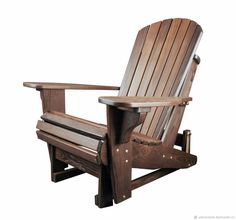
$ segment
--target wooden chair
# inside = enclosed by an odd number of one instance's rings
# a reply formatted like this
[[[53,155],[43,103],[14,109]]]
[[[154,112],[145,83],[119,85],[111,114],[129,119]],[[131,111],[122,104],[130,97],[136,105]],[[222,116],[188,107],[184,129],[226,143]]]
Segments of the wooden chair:
[[[37,132],[38,138],[48,143],[49,152],[51,163],[51,175],[52,181],[57,182],[84,173],[91,174],[99,179],[98,195],[95,196],[95,203],[100,208],[110,206],[114,203],[119,203],[131,197],[132,190],[177,170],[181,168],[188,168],[196,164],[198,158],[190,153],[190,130],[185,130],[182,135],[178,132],[186,105],[192,100],[189,96],[190,90],[197,67],[200,61],[195,52],[203,30],[196,22],[186,19],[175,18],[161,21],[145,27],[139,31],[134,45],[124,78],[120,87],[95,85],[25,82],[24,86],[34,88],[40,92],[44,112],[37,124]],[[99,102],[107,105],[107,126],[65,114],[65,89],[92,90],[119,90],[119,95],[115,97],[107,96],[99,97]],[[156,169],[151,173],[136,179],[131,179],[132,168]],[[177,150],[174,145],[182,147]],[[67,169],[69,163],[73,168]]]

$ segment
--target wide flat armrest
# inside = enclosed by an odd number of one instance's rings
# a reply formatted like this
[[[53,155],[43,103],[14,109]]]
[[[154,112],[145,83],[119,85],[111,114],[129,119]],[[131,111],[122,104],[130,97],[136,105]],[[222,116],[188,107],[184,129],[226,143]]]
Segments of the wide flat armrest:
[[[66,83],[57,83],[39,82],[24,82],[23,84],[25,87],[34,88],[38,90],[47,89],[63,89],[80,90],[118,90],[121,88],[119,87],[113,86],[95,85],[78,84]]]
[[[133,96],[135,97],[129,96],[102,96],[104,97],[99,97],[99,102],[105,104],[112,106],[127,108],[142,108],[155,107],[174,106],[184,104],[185,104],[193,99],[190,97],[141,97]]]

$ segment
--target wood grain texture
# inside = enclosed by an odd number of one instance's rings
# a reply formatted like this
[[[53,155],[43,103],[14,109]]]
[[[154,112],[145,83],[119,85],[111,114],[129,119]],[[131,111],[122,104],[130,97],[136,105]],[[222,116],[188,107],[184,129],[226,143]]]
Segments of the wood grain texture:
[[[136,95],[141,81],[142,81],[144,73],[150,58],[150,56],[152,52],[159,30],[161,23],[155,23],[149,27],[148,32],[146,38],[147,39],[144,44],[141,55],[140,56],[139,62],[137,64],[134,75],[132,79],[132,81],[129,87],[128,96],[132,96]]]
[[[99,178],[98,193],[95,197],[95,204],[100,208],[111,206],[113,202],[118,203],[130,198],[132,190],[177,170],[181,168],[187,168],[196,164],[198,158],[190,153],[190,139],[189,132],[185,131],[183,135],[177,133],[184,113],[186,104],[192,100],[189,95],[197,67],[200,62],[200,58],[195,53],[197,47],[202,34],[202,29],[197,23],[189,19],[175,18],[157,22],[143,28],[138,32],[121,87],[111,86],[63,83],[25,82],[24,86],[40,91],[44,115],[40,118],[44,119],[37,124],[37,132],[38,138],[48,143],[49,154],[51,163],[51,171],[52,181],[57,182],[84,173],[88,173]],[[99,102],[107,105],[107,126],[65,114],[65,89],[90,90],[119,90],[118,97],[110,96],[99,97]],[[132,168],[160,169],[151,173],[131,181]],[[174,149],[174,144],[180,145],[182,150]],[[73,169],[66,169],[68,165],[73,165]]]
[[[45,89],[40,91],[40,95],[42,103],[42,108],[44,113],[50,111],[55,111],[65,113],[66,109],[65,104],[65,90],[59,89],[53,90],[47,89]]]
[[[95,204],[100,208],[111,206],[113,205],[113,197],[112,190],[111,179],[109,169],[109,167],[105,166],[101,166],[100,169],[99,178],[98,193],[95,197]]]
[[[65,170],[68,166],[68,164],[64,163],[64,162],[57,159],[56,156],[56,147],[52,145],[49,143],[47,143],[48,147],[49,156],[50,160],[51,170],[50,169],[51,173],[51,181],[56,182],[58,181],[57,176],[54,174],[60,172],[64,172]]]
[[[174,168],[178,169],[183,168],[188,168],[196,164],[197,160],[196,156],[173,148],[168,148],[163,144],[157,147],[158,146],[143,145],[137,144],[133,144],[133,154],[132,159],[133,157],[132,166],[134,168],[156,169],[159,168]]]
[[[178,74],[178,66],[182,64],[181,63],[183,55],[182,55],[180,50],[184,40],[186,41],[188,39],[185,39],[187,30],[188,30],[190,24],[190,20],[183,20],[181,22],[177,32],[175,36],[175,39],[171,46],[164,68],[162,70],[162,74],[160,80],[160,82],[156,88],[156,90],[154,94],[154,96],[178,96],[178,94],[172,93],[174,94],[170,94],[173,85]],[[148,117],[152,116],[149,126],[145,126],[148,128],[147,133],[148,135],[153,136],[155,129],[159,122],[160,116],[164,109],[153,109],[153,116],[151,111]]]
[[[99,97],[99,102],[107,105],[119,107],[133,108],[146,107],[157,107],[170,106],[174,106],[179,105],[192,100],[192,98],[190,97],[150,97],[124,96],[106,96],[102,97]]]
[[[57,148],[59,148],[77,156],[78,156],[94,163],[99,163],[98,156],[98,152],[82,146],[74,144],[70,142],[54,136],[42,131],[37,131],[37,134],[38,138],[48,143],[53,146],[57,146]]]
[[[161,76],[156,87],[154,94],[152,92],[152,84],[149,85],[149,89],[147,94],[157,96],[179,96],[179,91],[183,82],[185,76],[186,70],[188,67],[188,63],[191,62],[195,51],[195,48],[191,46],[196,44],[201,34],[200,30],[195,22],[189,22],[184,20],[179,27],[173,42],[171,40],[173,39],[173,34],[171,34],[172,38],[170,37],[169,41],[164,45],[163,50],[161,54],[163,56],[162,60],[165,60],[165,64],[161,63],[157,65],[158,72],[161,72]],[[159,120],[164,109],[152,109],[150,113],[148,113],[146,120],[142,126],[141,132],[150,136],[154,136],[157,126],[159,130],[163,129],[162,124]],[[154,77],[151,82],[153,83],[155,82]],[[166,54],[168,50],[168,58]],[[172,46],[170,48],[170,41]],[[173,21],[172,24],[173,27]]]
[[[119,87],[113,86],[95,85],[78,84],[68,83],[62,83],[44,82],[25,82],[22,84],[26,87],[33,88],[39,90],[48,89],[53,90],[58,89],[63,90],[67,89],[74,90],[118,90],[121,88]]]
[[[146,145],[159,146],[162,142],[162,141],[155,138],[149,137],[140,133],[133,132],[131,136],[131,141],[137,143]]]
[[[53,174],[52,180],[53,178],[53,182],[57,182],[62,181],[66,179],[74,177],[79,175],[84,174],[84,172],[76,168],[69,168],[71,169],[62,170],[64,171],[53,172],[53,173],[52,176]]]
[[[179,106],[174,109],[171,116],[166,124],[166,128],[162,136],[162,140],[164,144],[165,143],[166,146],[171,148],[174,145],[176,138],[182,119],[185,110],[185,106]],[[182,91],[181,90],[180,95],[189,95],[190,91],[193,81],[197,68],[198,63],[194,60],[193,60],[184,83]]]
[[[173,172],[178,170],[179,169],[169,168],[164,168],[157,170],[151,173],[147,174],[132,181],[132,190],[137,189],[137,188],[149,183],[158,179]]]
[[[135,41],[131,55],[125,72],[124,78],[123,78],[119,93],[119,95],[123,96],[128,94],[129,89],[130,85],[134,76],[135,72],[136,69],[140,59],[142,51],[146,38],[149,28],[149,26],[146,26],[139,31]]]
[[[53,135],[57,137],[61,138],[65,140],[68,140],[73,143],[84,146],[91,149],[92,150],[97,151],[98,145],[99,145],[99,141],[92,138],[90,138],[68,130],[48,123],[42,121],[38,121],[37,126],[38,129],[45,132]]]
[[[41,116],[41,117],[44,121],[57,126],[82,134],[86,136],[94,138],[100,140],[104,140],[106,137],[107,130],[105,127],[93,122],[76,117],[70,116],[70,115],[58,112],[48,112]]]
[[[63,150],[56,148],[56,159],[57,159],[64,162],[64,163],[69,164],[78,169],[82,171],[90,174],[94,176],[99,178],[100,172],[100,166],[95,163],[93,163],[80,157],[76,156],[75,155]]]
[[[124,111],[112,106],[107,106],[108,131],[108,149],[109,161],[108,159],[109,165],[112,185],[113,195],[115,203],[121,202],[131,197],[131,179],[132,157],[132,145],[130,139],[133,129],[138,125],[143,122],[144,118],[143,118],[141,113],[139,113]]]

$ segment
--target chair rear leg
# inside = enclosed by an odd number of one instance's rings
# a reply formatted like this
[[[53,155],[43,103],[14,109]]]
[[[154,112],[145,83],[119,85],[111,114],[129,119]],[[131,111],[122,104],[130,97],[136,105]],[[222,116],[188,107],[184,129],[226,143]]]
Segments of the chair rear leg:
[[[112,190],[111,181],[109,172],[109,168],[105,166],[102,165],[100,170],[99,181],[98,191],[98,195],[95,196],[95,204],[100,208],[108,207],[113,205],[113,201]]]

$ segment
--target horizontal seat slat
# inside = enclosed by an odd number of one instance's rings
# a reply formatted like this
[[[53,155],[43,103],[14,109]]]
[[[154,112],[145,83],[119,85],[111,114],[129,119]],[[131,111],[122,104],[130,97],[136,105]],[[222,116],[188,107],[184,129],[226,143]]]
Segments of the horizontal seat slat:
[[[94,163],[98,163],[99,161],[97,157],[98,157],[98,153],[97,152],[79,145],[74,144],[52,135],[42,131],[36,131],[38,138],[52,145],[56,146],[61,149],[73,154],[77,156],[85,159]]]
[[[67,129],[62,128],[52,124],[46,123],[48,122],[38,121],[37,126],[38,129],[48,133],[54,135],[63,139],[79,145],[85,146],[93,150],[97,151],[99,145],[101,141],[85,136],[74,132]]]
[[[81,134],[85,134],[87,136],[99,139],[103,139],[103,141],[106,137],[107,132],[107,128],[106,125],[97,124],[97,123],[86,120],[66,114],[58,112],[49,112],[51,113],[46,113],[40,117],[43,119],[43,120],[52,124],[60,126],[60,127],[68,129],[77,132]],[[156,139],[142,134],[141,133],[133,132],[131,139],[131,140],[141,144],[154,145],[159,145],[162,143],[161,140]]]
[[[90,137],[101,140],[101,139],[105,139],[105,138],[107,131],[106,126],[101,125],[93,122],[76,117],[71,116],[67,114],[56,112],[48,112],[41,116],[41,118],[45,121],[50,123],[51,124],[57,125],[63,128],[65,128]]]
[[[134,132],[133,133],[131,137],[131,140],[136,143],[141,144],[154,146],[158,146],[162,144],[162,141],[151,137],[149,137],[140,133]]]

